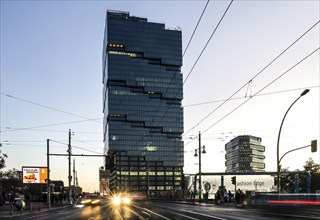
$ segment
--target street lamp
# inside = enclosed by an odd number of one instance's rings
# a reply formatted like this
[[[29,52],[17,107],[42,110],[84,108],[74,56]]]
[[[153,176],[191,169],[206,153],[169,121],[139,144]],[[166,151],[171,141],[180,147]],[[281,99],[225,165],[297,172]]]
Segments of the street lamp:
[[[309,89],[305,89],[300,95],[290,106],[286,112],[282,120],[279,131],[278,135],[277,146],[277,181],[278,179],[277,185],[278,193],[280,193],[280,186],[281,188],[280,181],[280,169],[279,152],[279,145],[281,130],[286,116],[291,108],[301,97],[305,95],[310,91]]]
[[[198,150],[196,149],[195,148],[195,152],[194,156],[197,157],[198,155],[197,150],[199,153],[199,200],[201,200],[201,193],[202,189],[201,178],[201,154],[205,154],[206,153],[205,148],[205,146],[202,147],[203,149],[201,152],[201,134],[199,131],[199,146]]]

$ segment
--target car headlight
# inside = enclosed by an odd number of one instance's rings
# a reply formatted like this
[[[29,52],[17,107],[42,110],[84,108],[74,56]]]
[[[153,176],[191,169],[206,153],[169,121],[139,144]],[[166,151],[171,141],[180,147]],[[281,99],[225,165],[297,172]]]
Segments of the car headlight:
[[[90,204],[92,200],[90,199],[85,199],[81,201],[81,204]]]
[[[123,199],[123,203],[126,204],[130,204],[131,203],[131,199],[128,197],[124,197]]]
[[[119,196],[115,196],[114,198],[113,196],[113,204],[116,205],[120,205],[121,201],[121,198]]]
[[[92,200],[91,203],[92,205],[96,205],[100,203],[100,199],[94,199],[96,200]]]

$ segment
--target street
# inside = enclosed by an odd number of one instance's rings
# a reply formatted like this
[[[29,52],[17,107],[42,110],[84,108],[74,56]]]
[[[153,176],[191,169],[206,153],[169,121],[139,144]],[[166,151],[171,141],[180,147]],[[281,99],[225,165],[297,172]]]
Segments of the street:
[[[306,207],[302,208],[288,207],[278,208],[280,207],[266,208],[245,208],[235,207],[232,205],[223,205],[219,206],[211,204],[205,204],[178,202],[156,201],[137,201],[129,205],[123,205],[115,206],[108,200],[103,200],[101,204],[96,206],[91,206],[75,205],[34,212],[31,213],[26,211],[25,213],[8,216],[0,216],[0,219],[36,219],[40,220],[44,219],[48,220],[65,219],[91,219],[89,220],[98,219],[122,220],[127,219],[172,219],[176,220],[189,219],[198,219],[202,220],[209,219],[217,219],[221,220],[226,219],[257,219],[261,220],[266,219],[286,219],[290,218],[297,219],[318,219],[320,215],[319,207],[310,208]]]

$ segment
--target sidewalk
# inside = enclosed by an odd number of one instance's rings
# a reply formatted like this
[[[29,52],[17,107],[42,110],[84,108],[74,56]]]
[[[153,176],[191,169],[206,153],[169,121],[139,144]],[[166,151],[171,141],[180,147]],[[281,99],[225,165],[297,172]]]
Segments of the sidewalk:
[[[14,205],[8,204],[4,206],[0,206],[0,219],[3,219],[12,218],[19,215],[25,215],[37,212],[50,210],[49,209],[48,206],[45,202],[32,202],[25,208],[27,209],[21,210],[17,209]],[[65,206],[54,206],[51,208],[56,208],[63,207]]]

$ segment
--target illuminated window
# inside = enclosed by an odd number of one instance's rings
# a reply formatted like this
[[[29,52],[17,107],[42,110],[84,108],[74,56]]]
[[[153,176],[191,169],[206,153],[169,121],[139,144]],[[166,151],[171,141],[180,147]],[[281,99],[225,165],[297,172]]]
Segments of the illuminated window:
[[[138,172],[132,171],[130,173],[131,176],[136,175],[138,175]]]
[[[124,52],[114,51],[109,51],[109,54],[122,55],[126,55],[132,57],[137,57],[137,54],[135,53]]]
[[[118,48],[122,48],[125,46],[121,44],[108,44],[109,47]]]

